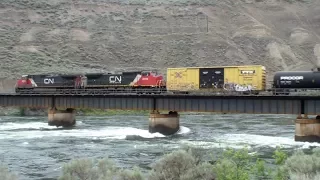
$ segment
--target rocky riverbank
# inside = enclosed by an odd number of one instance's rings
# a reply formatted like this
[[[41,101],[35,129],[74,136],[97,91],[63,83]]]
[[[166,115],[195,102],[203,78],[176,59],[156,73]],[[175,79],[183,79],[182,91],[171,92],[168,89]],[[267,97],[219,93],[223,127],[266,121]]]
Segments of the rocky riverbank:
[[[1,107],[0,110],[0,116],[47,116],[48,110],[48,109],[27,108],[20,107],[14,108],[16,107]],[[89,109],[77,109],[76,112],[76,116],[97,116],[116,115],[123,115],[127,114],[134,115],[146,115],[150,112],[148,111],[140,111],[120,110],[107,110]]]
[[[150,111],[146,110],[111,110],[105,109],[107,110],[95,109],[76,109],[76,116],[98,116],[119,115],[149,115]],[[0,116],[47,116],[48,110],[48,109],[29,108],[17,107],[0,107]],[[219,113],[212,113],[192,112],[180,112],[178,113],[182,115],[186,115],[190,114],[192,115],[201,114],[221,114]]]

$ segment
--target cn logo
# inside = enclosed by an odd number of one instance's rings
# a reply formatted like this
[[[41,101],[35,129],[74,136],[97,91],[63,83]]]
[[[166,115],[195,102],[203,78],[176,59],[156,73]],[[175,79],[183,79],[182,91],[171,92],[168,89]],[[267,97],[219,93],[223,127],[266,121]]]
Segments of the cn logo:
[[[50,79],[51,78],[45,78],[44,80],[44,84],[54,84],[54,78]]]
[[[110,76],[109,78],[109,82],[112,83],[121,83],[122,79],[121,76]]]

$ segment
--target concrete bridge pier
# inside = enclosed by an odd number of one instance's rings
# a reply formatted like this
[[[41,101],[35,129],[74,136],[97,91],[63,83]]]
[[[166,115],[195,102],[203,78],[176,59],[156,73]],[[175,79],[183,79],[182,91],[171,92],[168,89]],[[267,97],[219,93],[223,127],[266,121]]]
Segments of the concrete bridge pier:
[[[295,123],[295,141],[308,142],[320,142],[320,115],[316,116],[316,118],[315,119],[311,119],[306,115],[303,116],[299,115],[296,120]]]
[[[53,109],[49,109],[48,114],[48,125],[53,126],[55,126],[60,127],[58,126],[69,127],[75,125],[76,122],[75,117],[75,110],[70,108],[69,108],[65,110],[58,110],[55,108],[51,108]]]
[[[156,132],[160,133],[164,135],[171,135],[176,133],[180,128],[179,119],[179,115],[177,112],[173,111],[171,111],[167,114],[161,114],[157,111],[154,111],[150,113],[149,120],[149,132],[152,133],[156,133]]]

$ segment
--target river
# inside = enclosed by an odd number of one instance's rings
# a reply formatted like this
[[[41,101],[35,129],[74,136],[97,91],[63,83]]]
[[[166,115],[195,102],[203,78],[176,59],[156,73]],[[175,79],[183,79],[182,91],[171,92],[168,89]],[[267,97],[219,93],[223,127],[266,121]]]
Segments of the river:
[[[295,116],[273,115],[181,115],[180,119],[181,127],[179,132],[175,135],[166,137],[157,133],[151,135],[148,131],[148,122],[146,116],[123,116],[119,115],[115,116],[95,117],[77,117],[77,125],[73,128],[66,129],[53,127],[47,125],[47,117],[14,117],[4,116],[0,117],[0,162],[9,166],[10,170],[14,171],[19,174],[20,179],[27,180],[43,180],[56,179],[62,173],[62,164],[74,158],[91,157],[101,158],[106,157],[112,158],[119,166],[130,167],[134,165],[138,165],[143,168],[148,168],[154,161],[165,153],[182,147],[186,145],[201,147],[212,153],[218,152],[227,147],[236,148],[248,147],[252,153],[256,153],[265,159],[270,159],[277,146],[282,146],[289,152],[299,149],[309,149],[313,147],[319,147],[320,143],[294,142],[294,122]]]

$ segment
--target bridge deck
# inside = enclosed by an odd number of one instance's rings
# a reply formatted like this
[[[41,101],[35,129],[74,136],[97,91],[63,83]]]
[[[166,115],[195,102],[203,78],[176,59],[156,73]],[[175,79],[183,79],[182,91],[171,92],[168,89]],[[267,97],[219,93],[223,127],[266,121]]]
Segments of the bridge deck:
[[[107,109],[140,110],[178,111],[179,112],[210,112],[233,113],[264,114],[304,114],[315,115],[320,114],[320,96],[247,96],[199,95],[174,95],[170,94],[148,95],[117,94],[109,95],[44,95],[38,94],[28,95],[6,94],[0,94],[0,106],[10,106],[36,108],[45,108],[56,107],[60,109],[73,108],[84,108]]]

